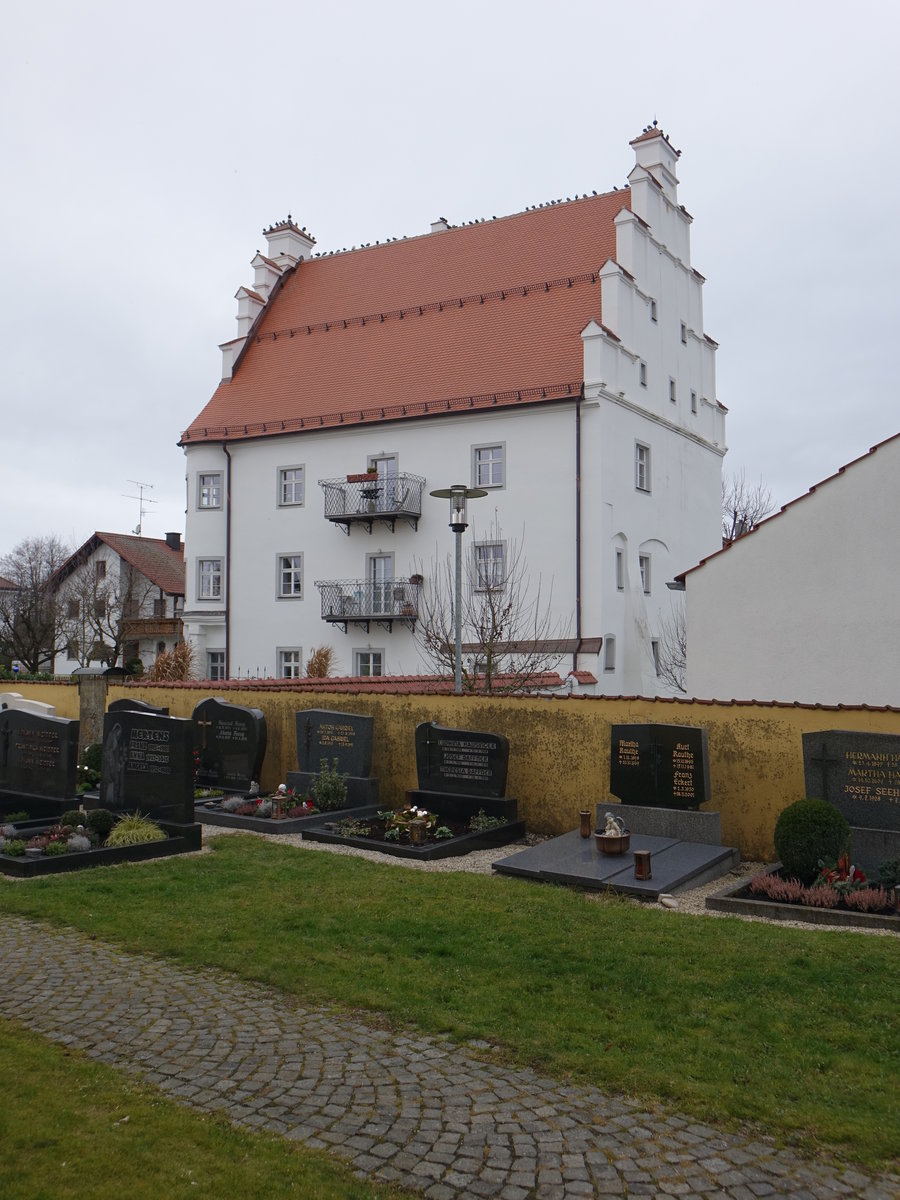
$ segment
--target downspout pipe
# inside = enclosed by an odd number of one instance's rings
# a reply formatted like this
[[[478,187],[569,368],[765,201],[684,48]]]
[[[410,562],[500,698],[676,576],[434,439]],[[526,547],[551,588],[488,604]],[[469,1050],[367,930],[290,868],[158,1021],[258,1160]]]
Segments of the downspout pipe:
[[[225,679],[229,681],[231,677],[230,660],[230,612],[231,544],[232,473],[232,457],[229,451],[227,443],[223,441],[222,447],[226,460],[226,546],[225,569]]]
[[[582,511],[581,466],[582,437],[581,428],[582,405],[584,398],[584,383],[582,382],[575,406],[575,583],[576,605],[576,625],[575,630],[576,644],[573,652],[572,671],[578,670],[578,660],[583,639],[582,620]]]

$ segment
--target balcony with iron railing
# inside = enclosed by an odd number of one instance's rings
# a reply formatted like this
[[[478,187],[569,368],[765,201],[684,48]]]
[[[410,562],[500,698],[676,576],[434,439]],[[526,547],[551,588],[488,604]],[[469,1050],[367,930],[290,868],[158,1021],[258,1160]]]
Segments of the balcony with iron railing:
[[[395,622],[400,622],[412,629],[417,621],[420,584],[393,580],[375,582],[370,580],[334,580],[314,582],[321,594],[321,615],[323,620],[342,627],[345,634],[349,624],[361,626],[368,632],[371,621],[390,630]]]
[[[415,529],[421,515],[422,497],[426,481],[422,477],[406,474],[389,475],[364,474],[347,476],[343,479],[324,479],[318,481],[324,492],[325,518],[337,525],[343,526],[349,537],[351,525],[360,524],[371,534],[374,521],[387,524],[393,532],[397,520],[407,521]]]

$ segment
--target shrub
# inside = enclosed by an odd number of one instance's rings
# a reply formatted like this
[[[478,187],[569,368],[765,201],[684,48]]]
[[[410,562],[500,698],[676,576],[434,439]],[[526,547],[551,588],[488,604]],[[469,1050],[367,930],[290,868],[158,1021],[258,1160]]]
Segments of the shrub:
[[[66,853],[68,848],[66,842],[56,840],[58,841],[52,841],[45,847],[45,854],[49,856],[61,855]]]
[[[25,841],[22,839],[11,839],[7,841],[3,851],[6,855],[15,856],[24,856],[25,850]]]
[[[312,678],[327,678],[333,673],[336,653],[333,647],[326,645],[322,646],[313,647],[306,664],[306,676]]]
[[[59,823],[62,826],[67,826],[74,829],[79,825],[85,824],[86,820],[86,814],[76,809],[74,810],[68,810],[61,815]]]
[[[82,765],[92,771],[96,772],[98,779],[101,771],[102,755],[102,743],[94,743],[85,747],[81,757]]]
[[[29,820],[30,814],[25,810],[20,810],[7,814],[6,821],[10,823],[23,822]]]
[[[900,883],[900,859],[892,859],[882,863],[879,868],[879,880],[882,886],[886,888],[896,888]]]
[[[106,841],[107,847],[116,847],[131,846],[144,843],[165,840],[166,836],[156,823],[136,812],[122,816],[113,827]]]
[[[142,660],[138,657],[134,657],[126,660],[124,667],[126,674],[130,676],[138,677],[143,674],[144,668]]]
[[[844,903],[849,908],[864,912],[878,912],[888,907],[892,894],[882,887],[870,887],[847,893],[844,897]]]
[[[782,811],[777,820],[774,832],[775,849],[783,865],[785,874],[795,875],[804,883],[810,883],[817,877],[821,861],[837,861],[850,847],[850,827],[843,815],[831,805],[819,799],[808,798],[795,802]]]
[[[438,826],[433,833],[434,840],[444,840],[453,837],[453,832],[448,826]]]
[[[333,759],[333,765],[329,767],[327,760],[323,758],[320,762],[320,773],[313,779],[310,790],[315,799],[316,806],[323,812],[329,812],[339,810],[346,807],[347,789],[347,774],[341,776],[337,770],[338,758]]]
[[[115,823],[115,817],[108,809],[99,808],[90,811],[83,823],[87,829],[95,833],[101,843],[106,840]]]

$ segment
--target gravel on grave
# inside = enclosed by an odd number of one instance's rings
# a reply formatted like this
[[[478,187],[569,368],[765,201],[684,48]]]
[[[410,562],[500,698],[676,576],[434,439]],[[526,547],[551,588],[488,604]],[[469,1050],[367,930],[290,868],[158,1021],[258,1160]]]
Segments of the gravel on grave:
[[[354,847],[302,841],[302,834],[287,835],[250,833],[281,845],[290,845],[300,849],[360,857],[405,869],[436,872],[467,872],[491,875],[493,862],[546,839],[540,835],[526,834],[525,838],[502,847],[475,851],[463,856],[429,861],[402,859]],[[764,862],[744,861],[719,878],[696,888],[679,891],[674,897],[678,907],[670,909],[661,904],[630,897],[617,896],[615,901],[638,905],[649,905],[661,911],[709,917],[753,921],[809,931],[849,933],[900,938],[900,933],[889,930],[870,930],[855,928],[832,927],[713,911],[705,907],[706,897],[734,883],[751,878],[765,869]],[[204,846],[212,838],[246,833],[248,831],[203,825]],[[584,892],[589,901],[603,903],[607,899],[600,893]]]

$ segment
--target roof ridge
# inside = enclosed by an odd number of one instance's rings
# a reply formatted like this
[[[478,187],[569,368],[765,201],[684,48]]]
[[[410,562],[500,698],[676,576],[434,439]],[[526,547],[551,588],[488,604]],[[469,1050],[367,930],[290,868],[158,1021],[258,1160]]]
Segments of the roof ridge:
[[[337,328],[345,329],[350,325],[365,326],[366,322],[381,323],[388,319],[402,319],[408,316],[421,316],[428,312],[458,309],[467,304],[482,304],[486,301],[495,300],[503,301],[512,297],[524,297],[531,293],[539,292],[546,293],[552,288],[570,288],[576,284],[595,284],[599,279],[599,270],[534,282],[507,285],[479,293],[471,293],[464,296],[425,301],[385,311],[331,318],[309,324],[270,330],[255,335],[255,343],[261,343],[269,339],[276,340],[279,336],[295,337],[298,333],[331,332]]]

